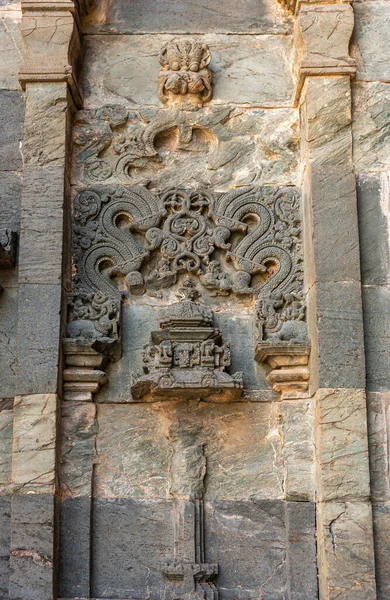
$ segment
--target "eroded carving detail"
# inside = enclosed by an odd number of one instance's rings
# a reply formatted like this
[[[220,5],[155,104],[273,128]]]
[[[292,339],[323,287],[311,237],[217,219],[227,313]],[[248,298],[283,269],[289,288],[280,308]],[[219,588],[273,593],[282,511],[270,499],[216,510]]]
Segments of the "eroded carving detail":
[[[171,40],[163,45],[159,57],[159,61],[162,67],[158,75],[158,91],[160,100],[165,104],[172,103],[181,105],[187,109],[202,107],[204,102],[210,101],[212,96],[211,75],[208,65],[211,59],[211,55],[207,45],[197,40]]]
[[[0,268],[5,269],[13,267],[15,264],[16,255],[17,239],[17,233],[9,229],[5,229],[0,231]]]
[[[162,397],[171,397],[180,393],[181,396],[195,393],[197,397],[217,395],[226,390],[230,392],[229,397],[240,397],[243,386],[242,373],[236,373],[232,376],[225,371],[230,365],[230,346],[223,342],[220,331],[213,326],[213,315],[212,310],[199,301],[200,294],[197,290],[193,280],[187,276],[180,291],[182,299],[159,312],[159,320],[160,330],[151,333],[151,343],[144,346],[143,361],[145,376],[134,376],[131,390],[134,399]]]
[[[216,194],[211,191],[170,189],[154,193],[142,187],[95,188],[81,192],[74,201],[74,252],[77,264],[76,287],[90,293],[95,292],[103,293],[110,297],[120,298],[126,287],[132,294],[155,293],[170,287],[177,282],[180,273],[190,273],[198,276],[202,284],[213,294],[250,294],[260,299],[272,297],[272,301],[262,307],[269,329],[278,330],[278,326],[270,324],[277,314],[278,320],[302,320],[304,315],[302,304],[302,252],[300,238],[299,193],[295,187],[277,188],[267,186],[236,189],[223,194]],[[287,308],[280,312],[281,295]]]

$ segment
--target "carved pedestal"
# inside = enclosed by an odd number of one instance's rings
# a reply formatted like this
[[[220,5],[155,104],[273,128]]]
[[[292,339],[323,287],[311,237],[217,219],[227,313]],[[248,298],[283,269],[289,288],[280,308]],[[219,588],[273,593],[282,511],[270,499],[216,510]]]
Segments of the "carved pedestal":
[[[104,370],[108,358],[101,353],[94,349],[95,341],[78,339],[63,339],[63,344],[66,366],[63,374],[64,384],[64,400],[92,401],[94,395],[108,380]]]
[[[310,375],[308,364],[310,349],[310,344],[303,342],[281,341],[261,341],[256,344],[255,351],[255,359],[262,363],[267,363],[273,369],[267,377],[267,381],[272,384],[274,390],[281,393],[281,399],[285,399],[297,397],[301,397],[307,393]]]

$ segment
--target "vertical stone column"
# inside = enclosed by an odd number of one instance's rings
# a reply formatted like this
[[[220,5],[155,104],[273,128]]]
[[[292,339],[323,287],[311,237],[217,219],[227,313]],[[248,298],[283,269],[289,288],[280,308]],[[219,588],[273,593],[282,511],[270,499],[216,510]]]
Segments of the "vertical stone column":
[[[320,600],[347,599],[375,600],[376,596],[368,456],[363,329],[355,180],[352,159],[351,108],[351,75],[354,71],[354,61],[349,57],[348,48],[354,22],[352,7],[348,4],[334,4],[324,5],[312,3],[299,8],[296,25],[297,78],[297,100],[300,104],[302,139],[302,153],[306,263],[305,272],[308,303],[308,324],[312,347],[311,356],[311,393],[315,395],[316,409],[315,447],[316,451],[317,549],[318,556]]]
[[[24,135],[24,164],[22,190],[19,266],[18,345],[18,370],[14,408],[12,463],[11,554],[10,599],[48,600],[56,597],[56,444],[59,403],[62,324],[65,316],[64,299],[70,277],[70,264],[67,190],[68,184],[67,142],[72,106],[80,101],[76,80],[79,43],[74,3],[67,0],[56,2],[22,0],[22,35],[26,53],[19,77],[26,96],[26,111]]]

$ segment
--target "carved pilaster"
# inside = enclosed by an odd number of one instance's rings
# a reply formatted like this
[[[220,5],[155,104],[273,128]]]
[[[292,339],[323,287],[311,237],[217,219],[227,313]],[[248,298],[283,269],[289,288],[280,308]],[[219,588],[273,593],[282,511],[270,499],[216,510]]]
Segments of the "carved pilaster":
[[[72,0],[56,1],[22,0],[22,10],[23,16],[21,26],[22,37],[26,52],[24,62],[19,72],[19,80],[24,90],[27,83],[38,82],[67,82],[76,106],[82,106],[81,93],[77,82],[81,64],[81,46],[77,15],[76,5]]]
[[[295,23],[294,37],[296,88],[294,103],[298,104],[303,84],[307,76],[342,75],[354,75],[356,71],[356,61],[349,56],[349,44],[353,29],[354,23],[353,8],[348,4],[317,4],[311,3],[301,7]]]

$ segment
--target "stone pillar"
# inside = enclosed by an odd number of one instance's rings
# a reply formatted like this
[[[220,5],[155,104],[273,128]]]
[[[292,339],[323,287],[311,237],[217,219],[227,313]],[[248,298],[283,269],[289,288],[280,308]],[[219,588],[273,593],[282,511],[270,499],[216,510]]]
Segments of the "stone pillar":
[[[67,199],[68,179],[67,143],[73,105],[81,103],[76,81],[79,38],[75,18],[75,5],[70,1],[55,2],[22,0],[22,37],[27,55],[18,75],[26,97],[26,112],[24,134],[24,157],[19,264],[18,347],[18,370],[14,408],[12,463],[11,554],[10,599],[50,600],[56,596],[56,446],[59,403],[62,326],[65,315],[64,298],[70,279],[69,212]]]
[[[305,238],[305,273],[308,304],[308,323],[311,346],[311,393],[315,395],[316,411],[315,448],[316,452],[317,547],[321,600],[348,599],[374,600],[376,595],[368,455],[363,328],[355,180],[352,159],[351,108],[351,75],[354,71],[354,61],[349,57],[348,48],[354,22],[352,7],[348,4],[334,4],[324,5],[312,3],[299,8],[296,25],[297,81],[297,100],[300,106],[302,138],[302,162]]]

